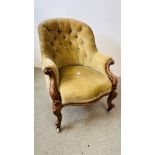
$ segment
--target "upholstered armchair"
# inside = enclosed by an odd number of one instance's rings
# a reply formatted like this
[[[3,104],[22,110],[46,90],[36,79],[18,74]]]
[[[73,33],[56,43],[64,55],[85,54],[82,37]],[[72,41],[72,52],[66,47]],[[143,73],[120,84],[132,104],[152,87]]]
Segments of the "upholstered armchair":
[[[51,19],[44,21],[39,25],[38,29],[40,41],[41,48],[42,62],[42,69],[44,73],[48,91],[52,102],[52,106],[53,112],[57,119],[56,123],[57,131],[58,133],[60,130],[62,117],[61,110],[62,108],[70,105],[74,106],[81,105],[89,105],[104,96],[108,95],[107,103],[108,105],[107,111],[110,111],[114,106],[111,101],[117,96],[117,93],[115,92],[117,84],[117,79],[110,71],[109,66],[114,64],[114,60],[110,57],[99,53],[96,47],[93,33],[90,27],[84,23],[73,19],[59,18],[55,19]]]

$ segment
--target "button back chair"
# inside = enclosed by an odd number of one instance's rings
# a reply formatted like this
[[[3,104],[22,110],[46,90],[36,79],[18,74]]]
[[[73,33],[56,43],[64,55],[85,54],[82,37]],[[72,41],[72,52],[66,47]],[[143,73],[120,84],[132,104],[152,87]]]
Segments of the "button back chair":
[[[53,112],[57,119],[56,123],[57,131],[58,133],[60,130],[62,117],[61,110],[62,108],[70,105],[74,106],[75,105],[89,105],[104,96],[109,95],[107,101],[108,106],[107,111],[111,110],[114,106],[111,101],[117,96],[117,93],[115,92],[117,84],[117,78],[110,71],[109,66],[114,64],[114,60],[110,57],[99,53],[96,47],[93,33],[90,27],[84,23],[73,19],[61,18],[56,18],[54,19],[49,19],[44,21],[39,25],[38,29],[40,41],[42,60],[42,69],[45,75],[45,78],[49,94],[52,100],[52,106]]]

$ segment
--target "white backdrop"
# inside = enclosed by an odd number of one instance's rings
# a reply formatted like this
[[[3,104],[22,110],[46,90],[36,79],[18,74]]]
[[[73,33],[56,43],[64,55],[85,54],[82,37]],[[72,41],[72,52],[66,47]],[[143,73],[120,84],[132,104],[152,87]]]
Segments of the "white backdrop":
[[[37,29],[38,25],[41,21],[49,18],[62,17],[72,18],[80,20],[88,24],[92,29],[94,33],[97,47],[100,52],[104,53],[113,57],[115,61],[115,65],[112,66],[112,71],[118,76],[122,75],[121,74],[121,40],[121,0],[35,0],[35,14],[34,23],[35,29],[34,36],[35,40],[34,41],[34,63],[35,67],[41,67],[40,47],[39,46],[38,34]]]

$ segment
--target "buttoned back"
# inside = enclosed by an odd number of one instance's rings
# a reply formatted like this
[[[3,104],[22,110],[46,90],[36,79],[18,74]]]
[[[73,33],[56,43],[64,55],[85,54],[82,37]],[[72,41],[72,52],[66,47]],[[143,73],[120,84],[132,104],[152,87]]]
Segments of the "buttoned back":
[[[55,19],[51,19],[44,21],[40,24],[38,28],[40,41],[41,45],[41,49],[42,57],[47,57],[52,59],[58,67],[59,68],[70,65],[87,65],[90,63],[92,56],[97,50],[96,48],[94,36],[92,31],[90,27],[87,25],[79,21],[72,19],[61,18],[57,18]]]

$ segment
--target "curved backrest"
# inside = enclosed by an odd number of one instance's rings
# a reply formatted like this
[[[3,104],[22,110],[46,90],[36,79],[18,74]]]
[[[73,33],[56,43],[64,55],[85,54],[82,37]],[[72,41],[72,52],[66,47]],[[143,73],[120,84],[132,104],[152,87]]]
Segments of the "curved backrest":
[[[54,19],[50,19],[45,21],[40,24],[38,28],[41,47],[42,57],[48,57],[52,59],[56,64],[59,68],[70,65],[88,65],[91,60],[92,56],[97,50],[96,48],[94,36],[92,31],[90,27],[87,25],[79,21],[72,19],[61,18],[58,18]]]

